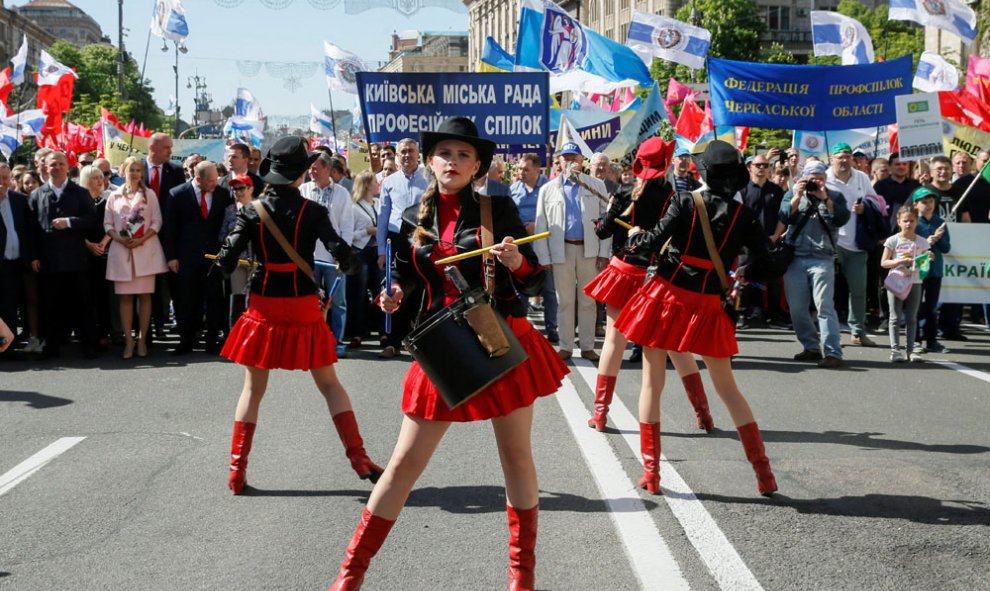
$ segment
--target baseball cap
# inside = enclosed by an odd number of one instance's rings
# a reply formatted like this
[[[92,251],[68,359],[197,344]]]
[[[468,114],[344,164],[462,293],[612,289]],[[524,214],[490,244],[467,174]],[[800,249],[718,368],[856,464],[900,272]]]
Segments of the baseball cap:
[[[849,144],[845,143],[838,143],[831,148],[830,155],[836,155],[842,153],[852,154],[852,150]]]
[[[249,186],[253,188],[253,182],[250,176],[246,174],[238,174],[240,175],[235,175],[230,179],[229,184],[233,185],[236,183],[245,185]]]
[[[690,151],[686,148],[680,147],[675,150],[673,156],[678,157],[690,156]]]
[[[922,186],[912,192],[911,196],[912,202],[917,202],[922,200],[927,197],[931,197],[937,200],[939,199],[939,195],[932,189],[928,187]]]
[[[804,167],[802,172],[803,176],[808,176],[814,174],[826,174],[827,170],[826,166],[823,162],[815,160],[811,160],[806,163]]]
[[[576,142],[571,141],[564,144],[561,149],[558,153],[561,155],[582,155],[581,149]]]

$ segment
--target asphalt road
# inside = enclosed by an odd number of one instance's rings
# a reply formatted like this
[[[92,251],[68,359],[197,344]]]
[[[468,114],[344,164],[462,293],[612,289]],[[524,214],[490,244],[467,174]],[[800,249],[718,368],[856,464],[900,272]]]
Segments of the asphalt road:
[[[579,359],[560,394],[537,401],[534,437],[541,489],[537,579],[542,590],[723,589],[811,590],[916,589],[990,589],[990,355],[990,332],[974,329],[969,343],[948,343],[953,352],[931,357],[964,365],[888,364],[885,349],[846,348],[847,367],[830,371],[789,360],[800,349],[789,333],[771,330],[741,332],[736,376],[762,427],[781,492],[772,499],[762,498],[726,411],[710,390],[717,432],[707,435],[696,430],[694,416],[672,371],[663,400],[663,497],[633,488],[640,475],[634,418],[639,387],[639,365],[624,365],[607,434],[598,434],[583,426],[594,397],[586,379],[595,369]],[[371,486],[352,473],[320,396],[305,372],[274,372],[264,404],[249,467],[250,496],[232,497],[225,487],[233,408],[243,380],[240,367],[199,353],[177,361],[156,349],[147,360],[65,358],[57,362],[0,362],[0,589],[33,591],[69,589],[324,589],[332,582]],[[365,589],[498,589],[506,587],[507,533],[501,472],[489,423],[452,427],[367,576]],[[381,464],[387,461],[400,424],[401,381],[410,359],[380,360],[367,348],[338,363],[338,371],[353,400],[370,455]],[[49,446],[84,438],[12,486],[2,487],[5,475]]]

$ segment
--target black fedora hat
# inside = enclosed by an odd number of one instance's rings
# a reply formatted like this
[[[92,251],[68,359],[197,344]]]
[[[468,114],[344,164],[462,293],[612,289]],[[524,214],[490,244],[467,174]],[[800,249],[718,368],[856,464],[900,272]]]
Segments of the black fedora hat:
[[[731,197],[737,192],[745,187],[749,181],[749,173],[741,154],[735,147],[728,143],[720,140],[716,140],[709,143],[703,153],[692,155],[694,161],[701,177],[712,193],[725,197]]]
[[[489,140],[479,137],[477,127],[473,121],[465,117],[453,117],[445,120],[435,132],[421,132],[421,144],[424,161],[425,163],[437,143],[444,140],[458,140],[472,145],[477,151],[481,166],[473,178],[477,179],[487,174],[493,159],[496,144]]]
[[[310,153],[303,138],[296,136],[287,136],[276,141],[260,164],[259,173],[263,181],[271,185],[287,185],[291,184],[301,177],[318,157],[319,153]]]

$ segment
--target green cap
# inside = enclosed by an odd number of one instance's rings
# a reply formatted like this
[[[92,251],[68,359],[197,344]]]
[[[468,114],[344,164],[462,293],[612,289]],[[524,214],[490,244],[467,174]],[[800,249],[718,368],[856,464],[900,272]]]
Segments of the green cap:
[[[912,202],[917,202],[927,197],[931,197],[938,201],[940,195],[932,189],[928,187],[922,186],[913,191],[911,195]]]
[[[840,143],[833,146],[830,153],[833,156],[841,153],[845,153],[852,154],[852,150],[848,143]]]

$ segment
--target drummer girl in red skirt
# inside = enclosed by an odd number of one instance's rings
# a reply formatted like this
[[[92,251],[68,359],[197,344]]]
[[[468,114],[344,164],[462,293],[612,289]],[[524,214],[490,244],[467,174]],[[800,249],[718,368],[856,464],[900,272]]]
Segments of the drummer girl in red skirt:
[[[451,423],[491,419],[505,478],[509,532],[509,590],[533,590],[538,507],[538,482],[530,444],[534,400],[556,392],[568,370],[550,343],[526,319],[526,298],[539,294],[545,277],[531,245],[514,245],[510,239],[527,235],[513,201],[507,197],[492,197],[495,268],[494,309],[504,316],[529,358],[474,397],[450,410],[417,362],[413,363],[404,381],[402,409],[405,414],[397,442],[387,468],[372,493],[349,546],[332,590],[359,590],[370,561],[381,546],[417,481]],[[424,296],[419,311],[421,319],[437,313],[457,299],[460,293],[433,262],[450,255],[481,247],[481,214],[478,196],[472,191],[472,180],[484,177],[490,165],[496,144],[480,137],[472,120],[457,117],[446,120],[436,132],[422,132],[422,153],[434,179],[423,195],[420,204],[405,211],[402,235],[412,235],[413,244],[396,251],[393,295],[381,294],[381,307],[390,314],[401,305],[417,305],[419,297],[404,303],[403,299],[415,287]],[[483,284],[481,256],[460,261],[458,268],[472,288]]]
[[[639,406],[644,474],[640,484],[651,493],[660,493],[659,459],[660,455],[660,395],[664,385],[665,359],[669,351],[689,352],[702,356],[717,393],[725,404],[737,429],[748,460],[756,472],[759,492],[766,496],[777,490],[760,432],[748,403],[735,383],[731,366],[731,356],[738,353],[734,323],[722,308],[720,295],[723,288],[711,261],[692,195],[679,192],[671,201],[664,216],[654,228],[644,231],[637,227],[631,231],[626,248],[634,252],[657,257],[658,270],[623,309],[615,324],[616,329],[632,341],[644,346],[643,384]],[[739,152],[728,143],[713,140],[695,163],[708,188],[703,194],[717,251],[727,269],[744,245],[757,261],[768,261],[769,241],[754,212],[732,198],[748,181],[748,173]],[[669,238],[670,244],[666,252],[660,251]],[[741,277],[746,271],[742,265],[736,275]]]
[[[600,431],[604,430],[627,340],[614,326],[615,321],[621,311],[644,283],[647,268],[652,262],[652,254],[626,252],[613,238],[613,255],[608,266],[584,287],[584,291],[591,298],[606,305],[607,325],[597,376],[594,414],[588,421],[588,426]],[[674,148],[674,142],[666,142],[658,137],[653,137],[640,144],[632,169],[639,180],[632,192],[620,192],[615,195],[606,215],[595,228],[596,234],[603,239],[613,236],[618,228],[615,219],[621,219],[634,226],[652,228],[662,216],[675,192],[665,177]],[[691,353],[667,351],[681,380],[698,419],[698,428],[711,433],[714,426],[697,363]]]
[[[352,467],[359,477],[376,482],[383,471],[367,457],[347,392],[337,378],[333,365],[337,361],[334,338],[321,311],[315,283],[291,259],[271,233],[271,225],[262,220],[255,207],[263,207],[274,224],[302,259],[312,268],[314,247],[318,239],[335,254],[338,261],[347,261],[346,246],[332,228],[326,208],[302,197],[298,189],[306,172],[318,155],[309,153],[301,137],[286,137],[277,141],[261,164],[260,173],[268,186],[260,200],[240,209],[234,228],[226,239],[216,261],[227,276],[237,267],[239,256],[250,243],[253,253],[260,253],[261,267],[252,275],[248,307],[230,332],[221,354],[245,367],[245,382],[236,408],[231,450],[229,486],[234,494],[241,494],[246,486],[246,469],[261,402],[271,369],[308,370],[325,400]]]

